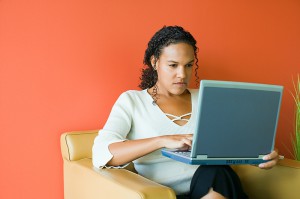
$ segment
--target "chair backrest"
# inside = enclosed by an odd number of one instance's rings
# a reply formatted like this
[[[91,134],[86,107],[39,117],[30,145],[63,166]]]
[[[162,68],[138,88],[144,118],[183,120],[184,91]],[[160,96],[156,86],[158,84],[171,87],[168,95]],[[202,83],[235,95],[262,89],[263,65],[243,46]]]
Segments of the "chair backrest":
[[[87,131],[78,131],[68,132],[61,135],[61,140],[60,138],[61,146],[61,150],[63,158],[70,161],[74,161],[79,160],[85,158],[92,158],[92,149],[95,137],[98,135],[98,130],[91,130]]]

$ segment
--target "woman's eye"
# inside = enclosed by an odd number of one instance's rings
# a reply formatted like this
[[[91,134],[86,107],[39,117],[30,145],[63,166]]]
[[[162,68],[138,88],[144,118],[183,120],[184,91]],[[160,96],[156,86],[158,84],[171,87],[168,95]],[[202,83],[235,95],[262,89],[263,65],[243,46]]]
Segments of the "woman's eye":
[[[170,64],[169,66],[174,67],[178,66],[175,64]]]
[[[194,66],[192,65],[194,64],[188,64],[185,66],[190,67]]]

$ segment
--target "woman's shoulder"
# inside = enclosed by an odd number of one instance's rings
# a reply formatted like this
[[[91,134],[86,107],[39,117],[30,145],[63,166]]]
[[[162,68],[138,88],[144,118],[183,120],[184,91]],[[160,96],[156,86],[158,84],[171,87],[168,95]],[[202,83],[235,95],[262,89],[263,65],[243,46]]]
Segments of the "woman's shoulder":
[[[126,90],[128,91],[123,91],[125,92],[121,93],[120,97],[121,96],[128,98],[144,97],[145,96],[145,92],[148,92],[145,90]]]
[[[129,90],[125,91],[121,94],[125,93],[131,95],[138,95],[145,92],[147,90]]]
[[[135,103],[138,101],[142,100],[142,101],[146,99],[147,97],[147,90],[127,90],[120,94],[118,101],[129,101]]]

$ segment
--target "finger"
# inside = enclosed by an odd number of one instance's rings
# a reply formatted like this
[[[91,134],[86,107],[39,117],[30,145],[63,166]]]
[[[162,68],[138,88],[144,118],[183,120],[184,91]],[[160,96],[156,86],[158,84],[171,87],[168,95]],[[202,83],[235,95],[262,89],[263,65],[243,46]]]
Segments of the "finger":
[[[276,152],[278,151],[273,150],[275,151],[273,151],[269,154],[264,156],[263,159],[266,160],[278,159],[279,157],[278,153]]]
[[[191,139],[185,138],[181,140],[187,145],[190,146],[192,145],[192,141],[190,140]]]
[[[185,151],[189,150],[189,147],[186,145],[180,148],[177,149]]]
[[[268,162],[262,163],[258,165],[261,168],[265,169],[269,169],[275,166],[277,163],[279,159],[279,155],[278,155],[277,151],[274,151],[269,154],[263,157],[264,160],[269,160]]]
[[[278,151],[275,150],[271,153],[272,159],[279,158],[279,154]]]
[[[275,166],[277,162],[277,160],[271,160],[273,161],[269,161],[264,163],[259,164],[258,167],[264,169],[269,169]]]

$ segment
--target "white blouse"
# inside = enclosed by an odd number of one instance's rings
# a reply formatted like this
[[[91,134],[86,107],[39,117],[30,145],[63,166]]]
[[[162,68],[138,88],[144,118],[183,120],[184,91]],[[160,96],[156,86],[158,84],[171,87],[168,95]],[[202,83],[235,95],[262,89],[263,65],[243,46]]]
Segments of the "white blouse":
[[[189,89],[191,94],[192,106],[192,112],[189,121],[183,126],[178,125],[168,118],[166,114],[156,105],[152,104],[153,100],[147,91],[148,90],[136,91],[131,90],[122,93],[112,108],[111,112],[107,121],[102,130],[100,130],[98,136],[95,138],[93,148],[93,165],[98,168],[103,168],[113,156],[110,152],[108,146],[112,143],[128,140],[140,139],[164,135],[175,134],[185,134],[194,133],[196,120],[198,89]],[[193,175],[198,166],[194,165],[190,165],[175,161],[161,155],[161,150],[157,150],[133,161],[136,171],[141,175],[160,184],[173,188],[176,194],[183,194],[189,192],[190,183]]]

